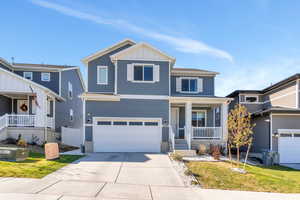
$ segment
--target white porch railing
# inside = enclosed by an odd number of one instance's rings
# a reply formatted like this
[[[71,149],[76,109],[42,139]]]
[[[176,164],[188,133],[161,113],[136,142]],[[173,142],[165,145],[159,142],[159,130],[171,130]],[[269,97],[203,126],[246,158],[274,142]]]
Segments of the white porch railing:
[[[7,117],[8,116],[4,115],[0,117],[0,130],[1,130],[6,127],[7,127]]]
[[[193,139],[221,139],[222,137],[222,127],[192,127],[192,135]]]
[[[35,115],[22,115],[21,115],[8,114],[3,116],[6,116],[7,124],[7,126],[25,127],[34,127],[35,125]]]
[[[47,127],[50,128],[54,128],[54,119],[51,117],[47,117]]]

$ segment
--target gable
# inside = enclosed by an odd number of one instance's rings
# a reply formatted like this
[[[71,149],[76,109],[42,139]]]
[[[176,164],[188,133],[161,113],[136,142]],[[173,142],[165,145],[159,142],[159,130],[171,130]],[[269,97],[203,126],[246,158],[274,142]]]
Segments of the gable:
[[[115,54],[111,56],[112,61],[117,60],[141,60],[160,61],[170,61],[175,62],[175,59],[171,57],[157,49],[148,44],[144,43],[140,43],[138,44],[133,46]]]

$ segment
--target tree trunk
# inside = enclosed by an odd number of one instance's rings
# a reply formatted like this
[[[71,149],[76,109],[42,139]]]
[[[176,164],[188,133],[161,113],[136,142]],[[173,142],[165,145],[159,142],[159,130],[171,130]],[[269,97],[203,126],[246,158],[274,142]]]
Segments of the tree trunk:
[[[231,165],[232,165],[232,157],[231,150],[231,146],[228,142],[228,153]]]
[[[245,159],[243,168],[245,171],[245,167],[247,160],[248,156],[252,143],[252,141],[251,141],[248,146],[248,147]]]
[[[237,162],[239,168],[240,156],[239,146],[235,147],[237,148]]]

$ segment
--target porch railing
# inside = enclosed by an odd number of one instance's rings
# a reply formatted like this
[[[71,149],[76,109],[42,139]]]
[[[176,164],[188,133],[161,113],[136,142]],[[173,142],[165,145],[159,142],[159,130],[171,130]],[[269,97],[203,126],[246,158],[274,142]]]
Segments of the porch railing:
[[[54,128],[54,119],[51,117],[47,117],[47,127],[50,128]]]
[[[222,137],[222,127],[192,127],[192,137],[195,139],[221,139]]]
[[[0,130],[1,130],[6,127],[7,127],[7,115],[4,115],[0,117]]]
[[[35,115],[21,115],[7,114],[6,117],[7,122],[7,126],[26,127],[34,127],[35,125]]]

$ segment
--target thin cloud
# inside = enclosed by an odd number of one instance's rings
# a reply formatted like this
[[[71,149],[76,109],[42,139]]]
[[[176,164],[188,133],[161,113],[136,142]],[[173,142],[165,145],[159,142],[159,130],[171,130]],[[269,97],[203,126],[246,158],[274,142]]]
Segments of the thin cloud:
[[[58,4],[47,1],[41,0],[30,0],[34,4],[46,8],[54,10],[65,15],[75,17],[84,20],[90,21],[99,24],[106,25],[110,25],[116,28],[121,28],[134,33],[140,34],[149,38],[164,42],[174,47],[177,51],[186,53],[199,54],[205,54],[213,56],[218,58],[225,59],[233,63],[233,56],[229,53],[225,51],[208,45],[203,42],[184,37],[178,37],[161,33],[160,33],[142,28],[123,20],[115,19],[107,19],[97,15],[93,15],[88,13],[77,10]]]

